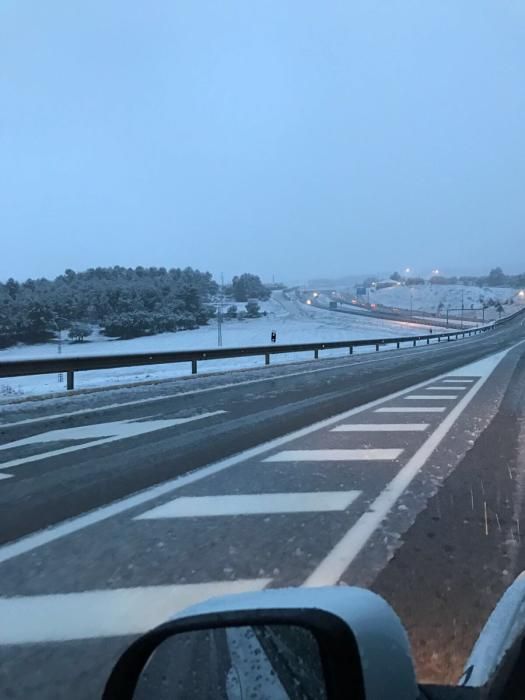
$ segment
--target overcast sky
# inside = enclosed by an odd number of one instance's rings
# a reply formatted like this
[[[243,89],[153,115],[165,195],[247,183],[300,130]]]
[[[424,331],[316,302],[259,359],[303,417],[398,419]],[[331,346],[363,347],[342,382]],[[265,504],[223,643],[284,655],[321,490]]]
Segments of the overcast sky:
[[[386,0],[378,1],[250,0],[201,2],[197,0],[1,0],[0,11],[0,279],[53,276],[70,267],[78,270],[97,265],[192,266],[228,276],[245,270],[289,280],[411,267],[425,274],[436,266],[445,272],[482,271],[498,263],[511,273],[525,270],[525,5],[519,0]]]

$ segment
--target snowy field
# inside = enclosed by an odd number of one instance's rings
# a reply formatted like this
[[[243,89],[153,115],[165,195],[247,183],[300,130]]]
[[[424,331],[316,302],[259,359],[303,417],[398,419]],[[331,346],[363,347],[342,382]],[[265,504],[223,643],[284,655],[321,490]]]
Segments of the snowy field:
[[[270,344],[271,331],[276,330],[278,344],[364,339],[422,334],[422,326],[399,322],[393,322],[340,314],[308,307],[293,300],[288,300],[279,292],[267,302],[261,303],[261,310],[267,312],[267,316],[255,319],[225,321],[222,326],[223,348]],[[217,348],[217,323],[194,330],[163,334],[127,340],[111,340],[99,335],[93,335],[84,344],[62,344],[62,357],[201,349]],[[190,374],[190,363],[170,364],[75,373],[75,388],[80,389],[176,377]],[[0,399],[4,402],[13,398],[64,391],[66,378],[55,374],[0,379]],[[18,346],[0,351],[0,360],[54,357],[58,355],[57,342],[31,346]],[[263,356],[199,362],[199,372],[225,372],[241,368],[260,367],[263,363]],[[271,357],[272,364],[311,360],[311,353],[291,353]],[[348,351],[343,349],[320,352],[322,357],[346,356]],[[362,348],[361,353],[375,348]]]
[[[522,301],[518,294],[518,290],[504,287],[483,288],[474,286],[454,285],[436,285],[426,284],[410,287],[402,286],[383,289],[370,293],[370,301],[387,306],[410,309],[412,296],[412,307],[414,311],[424,311],[432,313],[437,313],[439,306],[443,304],[444,310],[448,307],[457,309],[461,307],[463,298],[465,310],[470,309],[471,305],[478,307],[492,299],[506,305],[511,298],[514,303],[505,306],[505,313],[511,313],[519,308],[518,304]],[[499,317],[493,307],[489,307],[485,313],[485,319],[490,320]]]

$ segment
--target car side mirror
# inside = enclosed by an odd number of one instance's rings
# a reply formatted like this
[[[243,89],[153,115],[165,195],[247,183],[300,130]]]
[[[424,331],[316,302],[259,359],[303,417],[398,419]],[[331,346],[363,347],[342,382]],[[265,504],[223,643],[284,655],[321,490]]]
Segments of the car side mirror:
[[[103,700],[170,700],[213,697],[222,700],[297,700],[301,699],[324,700],[377,700],[386,697],[417,699],[418,692],[405,632],[393,610],[378,596],[364,589],[338,587],[273,590],[213,599],[192,608],[136,640],[124,653],[116,664],[106,685]]]

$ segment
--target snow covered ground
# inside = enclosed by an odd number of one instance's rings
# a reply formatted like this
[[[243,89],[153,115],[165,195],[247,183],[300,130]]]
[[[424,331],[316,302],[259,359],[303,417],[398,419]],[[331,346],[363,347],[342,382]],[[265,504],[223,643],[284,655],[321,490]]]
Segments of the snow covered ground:
[[[504,307],[506,313],[511,313],[520,307],[516,305],[522,301],[518,296],[518,290],[512,289],[506,287],[494,288],[458,285],[440,285],[424,284],[411,287],[401,286],[383,289],[370,293],[370,301],[376,303],[403,309],[410,309],[412,296],[412,307],[414,311],[420,310],[436,314],[441,303],[446,311],[447,306],[457,309],[461,307],[463,298],[464,306],[467,311],[471,306],[478,307],[492,299],[506,304],[511,298],[515,303]],[[485,317],[488,320],[499,317],[492,306],[486,310]],[[459,315],[456,311],[454,315]]]
[[[340,314],[306,306],[277,292],[268,302],[261,303],[261,309],[269,315],[256,319],[235,320],[225,321],[222,327],[223,347],[233,347],[270,344],[271,331],[276,330],[278,344],[375,338],[421,334],[422,326]],[[195,330],[161,334],[128,340],[111,340],[99,335],[90,336],[90,341],[82,344],[62,344],[62,357],[161,351],[217,348],[217,323],[207,326]],[[77,389],[121,383],[130,383],[190,374],[190,363],[77,372],[75,376],[75,385]],[[3,401],[21,396],[65,391],[65,376],[60,382],[58,374],[0,379],[0,397]],[[19,346],[0,351],[0,360],[54,357],[59,353],[56,342],[31,346]],[[221,372],[239,368],[260,367],[263,363],[262,356],[215,361],[199,362],[199,372]],[[312,359],[310,353],[292,353],[272,357],[271,364]],[[322,356],[339,356],[348,354],[346,349],[321,352]],[[364,348],[359,351],[369,351],[374,348]]]

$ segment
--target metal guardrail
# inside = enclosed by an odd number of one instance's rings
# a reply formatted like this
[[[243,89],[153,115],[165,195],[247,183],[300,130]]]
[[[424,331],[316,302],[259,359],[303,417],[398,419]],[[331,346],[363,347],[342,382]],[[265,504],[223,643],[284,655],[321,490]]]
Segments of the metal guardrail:
[[[386,345],[395,345],[399,349],[402,344],[410,344],[414,347],[419,343],[449,341],[480,334],[491,330],[522,312],[484,326],[450,332],[388,338],[278,345],[251,346],[232,348],[219,348],[200,350],[91,356],[83,357],[63,357],[36,359],[8,360],[0,363],[0,378],[67,372],[67,390],[74,390],[74,372],[83,371],[187,362],[191,362],[191,373],[196,375],[198,362],[216,359],[257,356],[264,356],[266,365],[270,364],[270,355],[303,352],[313,352],[316,360],[321,350],[348,348],[350,355],[357,347],[375,346],[376,352]]]

